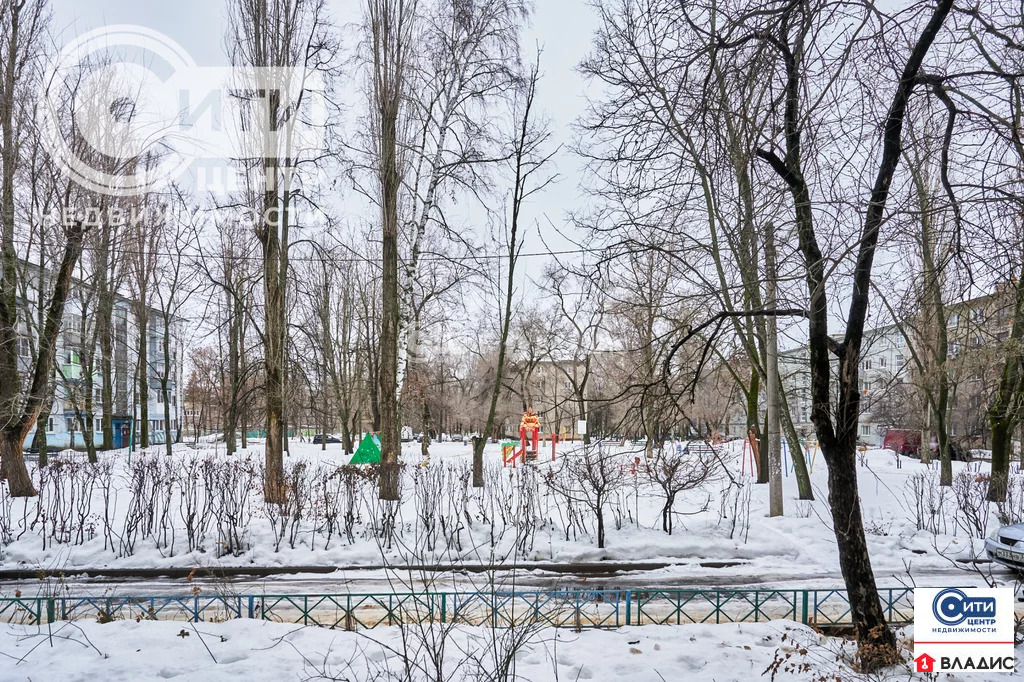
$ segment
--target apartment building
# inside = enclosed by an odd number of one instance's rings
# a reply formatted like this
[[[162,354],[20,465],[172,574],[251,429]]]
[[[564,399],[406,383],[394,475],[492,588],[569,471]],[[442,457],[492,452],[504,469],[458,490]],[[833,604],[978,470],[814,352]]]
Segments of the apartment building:
[[[137,318],[140,309],[136,302],[118,293],[113,302],[111,369],[113,448],[127,447],[140,434],[142,409],[137,372],[146,371],[148,380],[148,428],[151,443],[164,443],[169,434],[173,440],[178,437],[183,406],[182,349],[180,345],[182,321],[171,318],[170,329],[169,363],[165,364],[165,321],[161,310],[147,307],[146,356],[145,368],[140,367],[140,327]],[[101,355],[92,312],[96,307],[80,281],[74,280],[66,303],[61,332],[59,337],[53,379],[54,397],[47,425],[47,445],[52,448],[85,447],[83,430],[90,429],[97,448],[104,448],[102,426],[104,414],[102,397],[103,381]],[[33,365],[34,332],[26,317],[38,309],[40,293],[52,276],[35,265],[21,262],[24,295],[18,300],[24,311],[19,320],[19,368],[27,373]],[[86,372],[89,357],[93,358],[91,383],[93,415],[91,424],[85,424],[86,394],[90,386]],[[166,372],[170,420],[165,419],[164,398],[160,383]],[[34,431],[27,437],[26,446],[32,446]]]
[[[946,320],[948,355],[946,371],[952,389],[948,421],[951,435],[958,440],[984,444],[988,430],[988,409],[1003,360],[1002,346],[1008,338],[1012,324],[1012,299],[1008,292],[998,292],[947,305]],[[916,339],[914,325],[890,324],[866,331],[860,366],[861,413],[858,425],[858,438],[867,445],[879,446],[888,428],[928,429],[928,416],[919,389],[935,379],[922,376],[907,343],[907,338]],[[780,372],[795,428],[802,435],[813,436],[814,428],[810,420],[810,383],[807,348],[803,346],[780,353]],[[833,360],[833,371],[838,371],[837,363]]]

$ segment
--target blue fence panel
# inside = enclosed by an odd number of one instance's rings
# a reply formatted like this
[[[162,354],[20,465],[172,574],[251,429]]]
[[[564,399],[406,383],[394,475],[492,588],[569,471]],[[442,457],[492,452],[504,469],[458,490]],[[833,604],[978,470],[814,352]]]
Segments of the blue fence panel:
[[[848,596],[844,590],[596,590],[576,590],[354,594],[228,595],[114,596],[0,597],[0,622],[38,624],[60,620],[94,618],[103,621],[124,619],[181,620],[196,622],[249,618],[353,630],[411,622],[446,622],[476,626],[507,627],[530,623],[563,628],[610,628],[628,625],[745,622],[790,619],[818,626],[848,626],[852,621]],[[883,588],[878,593],[887,620],[895,625],[913,622],[913,590],[909,588]]]

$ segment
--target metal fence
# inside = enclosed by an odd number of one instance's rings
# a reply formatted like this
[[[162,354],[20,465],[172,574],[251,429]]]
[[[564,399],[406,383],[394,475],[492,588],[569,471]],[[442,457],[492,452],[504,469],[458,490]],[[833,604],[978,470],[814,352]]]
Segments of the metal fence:
[[[789,619],[816,626],[839,626],[851,624],[849,599],[845,590],[562,590],[465,593],[437,592],[366,594],[274,595],[105,596],[0,597],[0,623],[42,624],[59,620],[96,619],[100,621],[134,619],[216,622],[238,618],[249,618],[353,630],[411,622],[441,622],[498,627],[527,623],[573,628],[613,628],[628,625],[749,622]],[[888,621],[903,625],[913,620],[913,590],[909,588],[880,589],[880,599]]]
[[[614,628],[631,625],[675,625],[691,623],[756,623],[784,618],[815,626],[843,626],[851,623],[849,598],[844,590],[560,590],[529,592],[431,592],[383,594],[202,595],[137,597],[131,596],[75,597],[0,597],[0,622],[34,625],[82,619],[217,622],[233,619],[253,619],[351,630],[409,623],[450,623],[501,628],[526,623],[536,623],[557,628]],[[907,587],[880,590],[882,605],[890,624],[904,624],[913,621],[913,591]]]

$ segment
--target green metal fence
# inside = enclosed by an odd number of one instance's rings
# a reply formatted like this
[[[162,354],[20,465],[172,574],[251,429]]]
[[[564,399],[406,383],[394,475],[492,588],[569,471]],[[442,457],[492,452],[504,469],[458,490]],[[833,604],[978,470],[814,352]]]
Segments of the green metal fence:
[[[352,630],[410,622],[436,622],[498,627],[531,622],[556,627],[581,628],[613,628],[629,625],[752,622],[787,619],[818,626],[841,626],[851,624],[849,599],[845,590],[574,590],[459,593],[455,592],[423,592],[368,594],[268,595],[108,596],[0,597],[0,622],[34,624],[77,619],[117,620],[121,619],[217,622],[240,617]],[[905,624],[913,620],[913,589],[900,587],[880,590],[881,605],[890,623]]]

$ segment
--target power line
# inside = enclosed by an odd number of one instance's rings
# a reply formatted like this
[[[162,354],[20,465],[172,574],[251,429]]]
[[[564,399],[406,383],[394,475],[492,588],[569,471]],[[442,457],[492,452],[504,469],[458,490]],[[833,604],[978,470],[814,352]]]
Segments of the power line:
[[[231,255],[199,252],[191,253],[175,253],[163,251],[147,251],[110,247],[112,255],[159,256],[167,257],[182,256],[189,258],[222,260],[226,258],[235,261],[262,261],[263,257],[259,255]],[[474,262],[490,260],[508,260],[510,256],[506,253],[451,256],[427,252],[420,255],[420,261],[455,262]],[[516,258],[531,258],[586,254],[597,254],[604,253],[604,249],[592,248],[581,248],[564,250],[522,253],[518,254]],[[326,260],[333,262],[367,263],[374,264],[379,263],[379,259],[355,255],[334,256]],[[323,258],[302,255],[294,256],[289,255],[288,260],[294,262],[323,262]],[[38,244],[15,240],[15,245],[24,248],[38,248]],[[100,247],[84,244],[83,251],[98,251]]]

